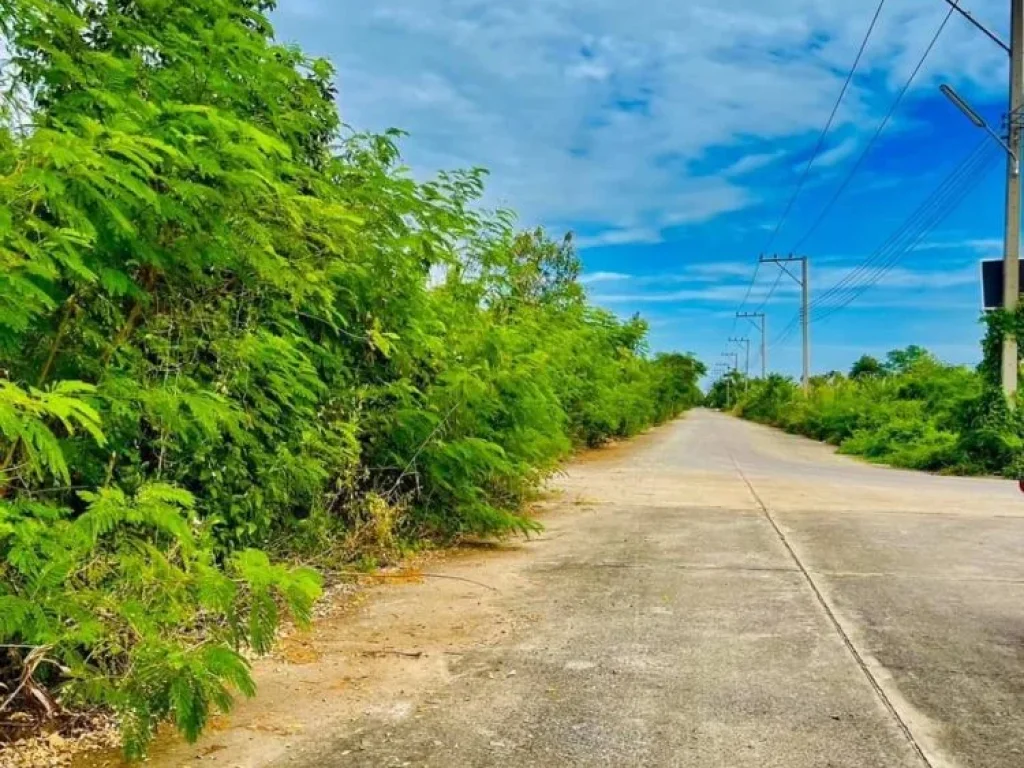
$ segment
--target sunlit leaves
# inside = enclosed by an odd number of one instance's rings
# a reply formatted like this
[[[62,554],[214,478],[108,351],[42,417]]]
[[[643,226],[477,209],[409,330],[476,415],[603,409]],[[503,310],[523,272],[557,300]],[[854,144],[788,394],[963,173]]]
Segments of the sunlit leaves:
[[[305,622],[320,585],[315,572],[281,566],[265,549],[336,551],[363,517],[376,514],[376,543],[421,537],[496,536],[538,529],[523,507],[573,447],[631,435],[694,404],[702,367],[688,355],[648,357],[644,322],[620,319],[587,305],[571,240],[515,231],[514,214],[481,208],[484,170],[454,171],[420,183],[402,169],[397,133],[352,135],[339,126],[330,65],[272,41],[265,2],[222,0],[163,2],[0,0],[0,29],[13,59],[0,84],[0,382],[0,638],[46,650],[57,663],[40,668],[41,682],[71,703],[103,704],[120,712],[128,751],[138,757],[160,720],[171,718],[188,738],[196,737],[213,711],[229,707],[231,689],[251,694],[254,686],[239,649],[269,650],[284,609]],[[18,659],[3,657],[0,675],[17,675]]]

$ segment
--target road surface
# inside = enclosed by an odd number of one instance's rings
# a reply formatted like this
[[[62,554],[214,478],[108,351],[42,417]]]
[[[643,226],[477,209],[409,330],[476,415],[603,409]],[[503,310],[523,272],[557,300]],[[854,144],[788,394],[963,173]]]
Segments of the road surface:
[[[688,418],[574,464],[556,484],[560,489],[540,540],[446,565],[437,572],[489,583],[497,592],[450,580],[387,587],[341,627],[400,652],[363,676],[373,684],[357,688],[357,712],[343,690],[322,698],[320,718],[279,741],[242,754],[229,742],[217,756],[225,766],[260,763],[292,767],[483,766],[680,766],[736,768],[1024,767],[1024,495],[1006,481],[942,478],[869,466],[836,455],[824,446],[704,410]],[[321,650],[340,664],[355,654],[354,640],[320,638]],[[303,706],[282,688],[280,706]],[[301,669],[284,677],[301,683]]]

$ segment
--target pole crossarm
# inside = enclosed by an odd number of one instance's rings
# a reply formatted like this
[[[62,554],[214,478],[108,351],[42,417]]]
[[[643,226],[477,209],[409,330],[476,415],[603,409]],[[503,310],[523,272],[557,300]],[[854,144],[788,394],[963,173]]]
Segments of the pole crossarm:
[[[780,267],[801,289],[801,302],[802,306],[800,316],[802,328],[803,344],[803,364],[802,383],[805,394],[810,392],[810,293],[809,260],[808,256],[796,256],[791,254],[787,256],[759,256],[759,263],[773,263]],[[801,277],[798,278],[787,269],[786,264],[799,263],[801,268]]]
[[[801,284],[801,280],[790,272],[785,265],[792,262],[800,262],[804,260],[804,257],[796,257],[792,256],[784,257],[770,257],[760,256],[760,263],[773,263],[779,266],[781,270],[799,285]]]
[[[767,317],[765,312],[736,312],[737,318],[746,319],[760,332],[761,338],[761,375],[762,379],[767,379]]]
[[[744,348],[745,350],[745,363],[744,372],[745,376],[748,380],[748,385],[749,387],[750,369],[750,341],[749,337],[730,337],[728,341]]]

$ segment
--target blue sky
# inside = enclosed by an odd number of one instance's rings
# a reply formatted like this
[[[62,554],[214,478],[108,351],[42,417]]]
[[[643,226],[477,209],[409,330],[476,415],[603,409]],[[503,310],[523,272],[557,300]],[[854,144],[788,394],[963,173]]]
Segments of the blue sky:
[[[618,0],[387,0],[343,4],[335,0],[283,0],[274,16],[279,37],[332,60],[339,72],[339,108],[345,121],[358,129],[402,128],[411,134],[403,146],[407,161],[418,176],[449,168],[484,166],[491,170],[487,203],[515,209],[524,225],[576,231],[592,300],[626,316],[638,311],[651,322],[652,348],[690,350],[716,363],[728,336],[754,330],[733,321],[751,281],[757,256],[766,245],[802,173],[875,10],[875,0],[649,0],[641,3]],[[983,136],[937,92],[938,83],[949,82],[995,125],[1005,107],[1006,54],[954,14],[884,133],[818,229],[803,237],[861,153],[949,10],[944,0],[888,0],[824,146],[772,248],[785,253],[799,243],[811,259],[812,293],[819,295],[877,250]],[[815,372],[847,368],[856,357],[916,342],[952,362],[975,363],[980,355],[978,259],[1001,254],[1004,161],[997,146],[985,148],[986,171],[956,210],[942,219],[869,290],[812,329]],[[773,341],[797,310],[797,287],[784,278],[765,305]],[[1005,0],[966,0],[961,4],[1004,36],[1008,25]],[[799,336],[775,342],[770,353],[771,369],[795,375],[800,363]],[[754,283],[745,309],[761,306],[777,274],[763,267]]]

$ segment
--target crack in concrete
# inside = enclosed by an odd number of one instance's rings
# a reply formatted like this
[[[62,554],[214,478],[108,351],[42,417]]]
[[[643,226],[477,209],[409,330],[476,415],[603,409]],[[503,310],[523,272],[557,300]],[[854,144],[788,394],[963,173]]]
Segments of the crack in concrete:
[[[917,738],[884,689],[853,642],[815,580],[812,574],[806,567],[774,518],[769,508],[762,499],[736,459],[726,448],[737,472],[767,520],[808,584],[821,608],[825,613],[850,654],[884,706],[889,712],[922,763],[927,768],[936,768],[925,752]]]

